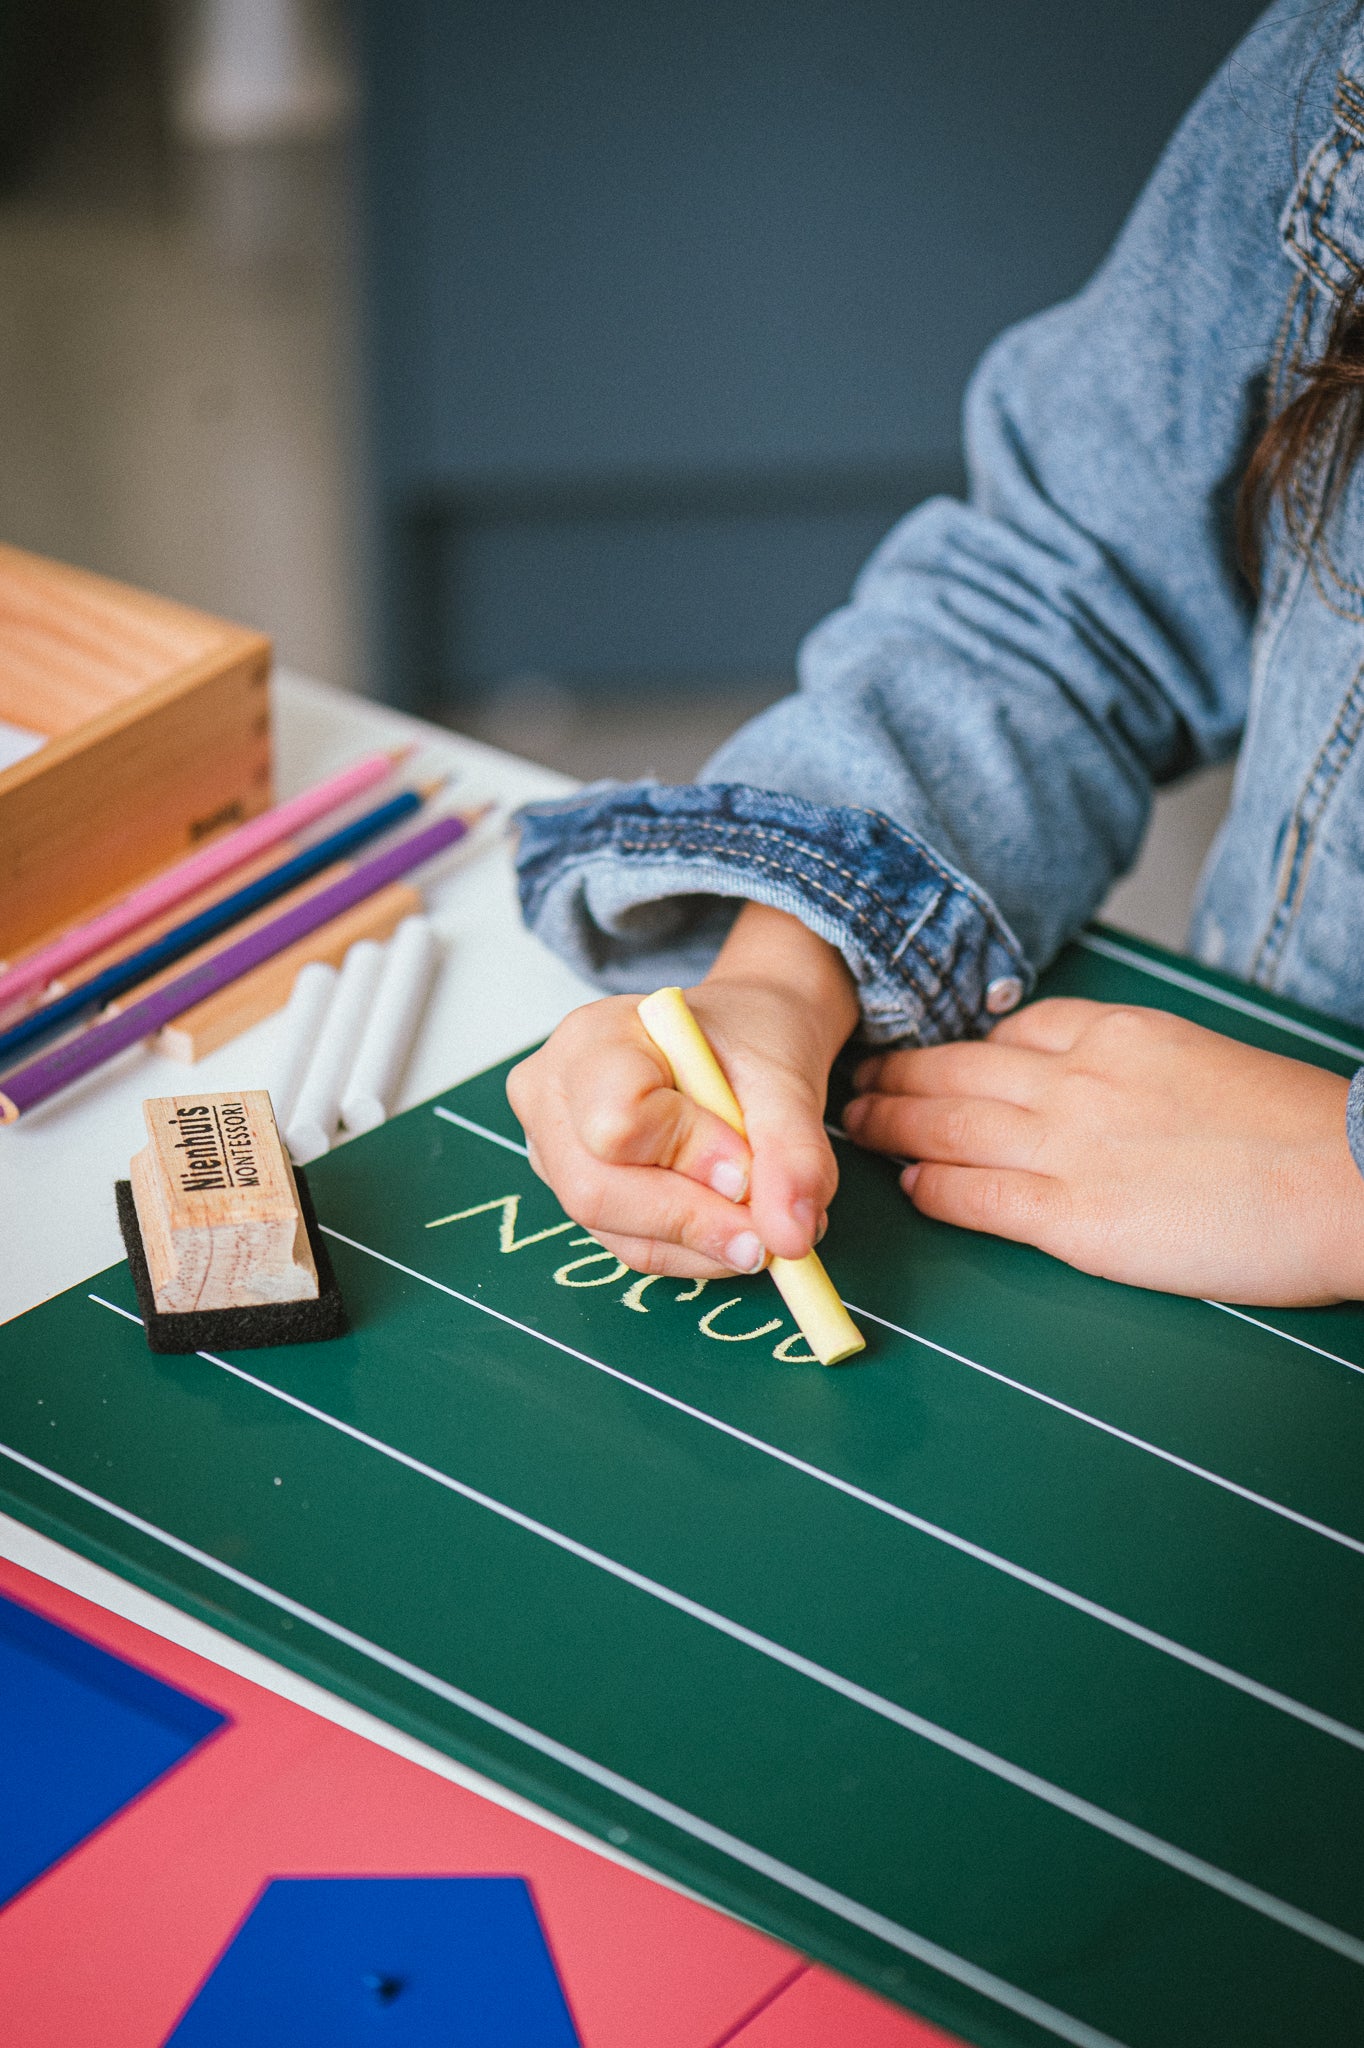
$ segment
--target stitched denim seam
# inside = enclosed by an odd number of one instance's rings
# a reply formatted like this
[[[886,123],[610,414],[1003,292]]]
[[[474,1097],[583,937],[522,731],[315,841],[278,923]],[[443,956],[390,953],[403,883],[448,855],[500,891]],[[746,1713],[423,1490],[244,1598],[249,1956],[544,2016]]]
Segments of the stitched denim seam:
[[[1336,130],[1332,124],[1310,150],[1297,181],[1284,217],[1285,239],[1301,253],[1306,253],[1297,238],[1299,228],[1310,227],[1314,204],[1312,193],[1319,171],[1329,155],[1337,148]]]
[[[1345,575],[1335,562],[1319,508],[1329,483],[1330,465],[1323,450],[1319,477],[1309,477],[1296,495],[1305,501],[1310,494],[1318,498],[1318,507],[1307,514],[1312,537],[1310,551],[1314,564],[1320,562],[1330,580],[1343,595],[1364,601],[1364,581]],[[1313,578],[1323,603],[1336,615],[1353,623],[1364,623],[1364,607],[1344,607],[1328,597],[1314,565]]]
[[[1352,136],[1346,141],[1338,126],[1333,126],[1316,146],[1308,159],[1294,196],[1295,203],[1289,212],[1284,240],[1310,270],[1335,296],[1341,288],[1316,258],[1313,241],[1323,241],[1350,270],[1357,266],[1334,242],[1323,226],[1324,215],[1333,198],[1336,181],[1362,145]],[[1333,154],[1335,159],[1315,203],[1311,199],[1311,187],[1319,171]],[[1338,73],[1338,83],[1345,76]],[[1300,227],[1304,238],[1298,239]]]
[[[638,861],[746,871],[805,897],[812,907],[833,906],[834,925],[866,963],[862,1011],[869,1024],[899,1025],[903,1005],[885,992],[898,987],[919,1008],[920,1024],[903,1023],[910,1032],[927,1023],[960,1032],[978,1030],[986,1022],[978,998],[964,1010],[947,965],[960,951],[961,936],[948,908],[959,900],[973,915],[981,936],[970,945],[972,955],[998,950],[1026,975],[1015,941],[971,884],[961,881],[909,831],[870,807],[840,806],[850,818],[866,819],[880,841],[882,855],[902,852],[913,875],[916,895],[930,893],[932,901],[915,905],[913,920],[874,883],[796,829],[726,814],[655,811],[636,793],[624,813],[617,808],[572,827],[573,849],[545,859],[533,856],[521,874],[528,904],[541,889],[536,876],[590,868],[595,857],[615,855]],[[936,930],[944,960],[928,949]]]
[[[1364,586],[1342,577],[1335,564],[1324,528],[1324,510],[1330,485],[1333,450],[1322,449],[1310,452],[1291,481],[1284,503],[1285,523],[1290,541],[1308,564],[1312,581],[1322,604],[1334,615],[1354,624],[1364,622],[1364,610],[1332,598],[1322,580],[1322,567],[1343,598],[1364,597]]]
[[[1286,505],[1289,542],[1308,560],[1312,581],[1321,602],[1333,614],[1352,624],[1364,623],[1364,583],[1344,575],[1335,562],[1327,535],[1320,524],[1323,495],[1329,478],[1329,451],[1320,451],[1314,468],[1311,456],[1290,484],[1290,494]],[[1321,568],[1340,593],[1361,600],[1360,607],[1344,606],[1328,595],[1320,572]],[[1313,308],[1309,303],[1304,330],[1309,327]],[[1290,376],[1297,372],[1296,362],[1287,370]],[[1339,300],[1339,291],[1333,287],[1333,297]]]
[[[810,857],[828,866],[843,879],[856,886],[867,886],[849,870],[839,867],[833,857],[814,845],[781,828],[718,818],[690,821],[711,833],[740,835],[744,838],[772,838],[783,844],[797,843]],[[923,862],[945,884],[951,887],[953,879],[928,848],[886,815],[865,806],[839,806],[850,814],[871,819],[879,829],[893,834],[912,857]]]
[[[1334,615],[1351,624],[1364,623],[1364,605],[1351,606],[1334,599],[1328,594],[1321,577],[1320,567],[1323,563],[1334,584],[1345,596],[1356,595],[1364,600],[1364,585],[1344,580],[1335,572],[1324,542],[1324,537],[1319,537],[1311,552],[1310,571],[1313,583],[1321,602]]]
[[[1334,255],[1338,257],[1342,265],[1352,271],[1359,267],[1359,259],[1351,256],[1336,239],[1332,236],[1319,219],[1316,228],[1317,239]],[[1357,153],[1359,145],[1356,146],[1353,153]],[[1342,289],[1337,285],[1337,291]]]
[[[1292,326],[1295,307],[1304,283],[1303,274],[1293,267],[1284,310],[1271,355],[1267,384],[1274,402],[1280,399],[1286,370],[1288,341]]]
[[[1352,138],[1346,140],[1338,125],[1333,125],[1326,138],[1330,148],[1322,155],[1325,162],[1325,154],[1334,153],[1335,160],[1324,184],[1314,212],[1313,227],[1318,227],[1326,209],[1333,200],[1335,185],[1342,171],[1356,152],[1360,144]],[[1344,73],[1338,71],[1337,80],[1338,87],[1344,77]]]
[[[924,930],[938,913],[942,905],[945,890],[948,885],[944,885],[933,897],[917,920],[913,923],[907,926],[891,957],[893,961],[898,960],[906,948],[917,943],[918,934]]]
[[[796,883],[838,905],[851,921],[853,933],[863,935],[868,953],[878,952],[892,960],[901,957],[906,941],[928,970],[936,984],[941,985],[941,975],[937,963],[918,941],[907,933],[894,953],[886,956],[888,934],[882,931],[864,907],[843,897],[818,876],[801,873],[795,864],[784,864],[769,856],[745,851],[741,866],[764,869]],[[670,841],[665,851],[673,858],[699,859],[716,850],[697,839],[682,838]],[[620,853],[645,858],[658,856],[659,847],[620,838],[613,843]],[[902,921],[901,914],[865,884],[863,892],[893,926]],[[857,878],[839,871],[857,887]]]
[[[1361,147],[1360,139],[1352,135],[1347,142],[1342,140],[1337,130],[1337,149],[1336,160],[1312,216],[1312,229],[1319,239],[1350,269],[1356,268],[1356,259],[1349,257],[1324,226],[1325,215],[1334,200],[1336,184]]]
[[[1251,688],[1242,747],[1242,761],[1252,758],[1257,745],[1258,723],[1263,711],[1271,673],[1308,573],[1308,563],[1301,550],[1294,549],[1284,569],[1281,589],[1277,591],[1272,607],[1266,608],[1256,625],[1251,662]]]
[[[668,837],[667,850],[683,857],[703,857],[706,853],[718,850],[713,842],[737,838],[774,840],[783,848],[793,849],[808,859],[820,860],[842,880],[855,889],[861,886],[865,897],[892,918],[898,913],[870,885],[863,883],[850,871],[841,867],[807,843],[766,828],[750,828],[719,820],[710,828],[694,820],[690,822],[692,835]],[[613,841],[618,852],[645,857],[656,855],[660,848],[651,841],[632,841],[622,837]],[[832,887],[814,875],[808,881],[851,915],[858,915],[854,904],[840,896]],[[778,860],[752,852],[744,844],[740,864],[778,868]],[[792,861],[789,872],[797,872]]]
[[[898,921],[903,913],[862,877],[805,838],[779,827],[717,817],[655,817],[636,817],[628,822],[614,817],[586,829],[583,839],[584,850],[615,844],[623,851],[644,855],[658,852],[656,845],[629,844],[614,837],[619,830],[637,830],[654,838],[667,834],[669,848],[683,851],[685,833],[698,834],[713,841],[741,840],[745,859],[752,840],[775,842],[781,849],[829,868],[838,878],[877,906],[890,918]],[[995,921],[975,891],[957,881],[919,840],[883,814],[863,806],[845,806],[850,813],[871,819],[880,830],[889,831],[912,859],[926,867],[945,888],[965,893],[975,909],[990,925]],[[699,840],[684,845],[688,853],[699,855],[706,850]],[[843,901],[830,891],[835,901]]]
[[[1337,71],[1333,112],[1338,124],[1344,126],[1364,140],[1364,85],[1342,66]]]
[[[805,876],[795,868],[761,853],[750,853],[741,864],[745,867],[763,869],[798,882],[836,905],[855,921],[862,922],[865,914],[817,876]],[[707,847],[701,840],[681,838],[669,842],[666,848],[621,837],[614,842],[614,850],[623,855],[655,860],[662,852],[671,858],[699,860],[716,851],[713,846]]]
[[[1274,972],[1303,898],[1307,871],[1316,836],[1328,804],[1364,729],[1364,661],[1354,674],[1294,806],[1274,908],[1258,948],[1251,978],[1264,986]]]
[[[828,898],[847,914],[847,936],[855,942],[880,981],[897,983],[916,1000],[929,1020],[946,1031],[959,1034],[980,1021],[963,1010],[938,961],[908,932],[893,952],[887,952],[888,933],[878,927],[859,906],[847,902],[818,878],[801,872],[764,855],[750,855],[741,864],[748,869],[761,869],[813,896]],[[662,849],[618,838],[613,850],[655,862],[664,854],[668,861],[713,857],[716,849],[678,839]],[[880,1021],[894,1017],[894,1004],[863,992],[864,1015]],[[592,855],[585,850],[576,865],[585,865]],[[938,892],[933,911],[941,910],[943,892]],[[898,916],[883,904],[892,926]],[[915,957],[912,962],[905,958],[906,943]],[[929,919],[923,918],[917,928],[920,932]]]
[[[850,815],[867,818],[880,830],[895,838],[910,857],[926,866],[946,888],[959,890],[967,895],[981,915],[990,921],[989,909],[965,879],[954,877],[933,853],[932,849],[888,816],[868,806],[846,805],[840,807]],[[860,877],[837,865],[833,858],[814,845],[781,828],[715,818],[691,821],[716,834],[723,832],[744,837],[771,837],[786,845],[794,844],[811,857],[831,867],[842,879],[874,896],[875,892]],[[899,915],[894,905],[885,906],[892,915]]]
[[[776,828],[718,818],[712,821],[690,821],[710,836],[774,842],[781,847],[797,847],[804,857],[824,865],[841,880],[855,888],[862,887],[866,893],[888,910],[893,909],[856,875],[814,844],[800,839],[794,834]]]
[[[1304,238],[1317,236],[1323,201],[1305,215],[1297,211],[1289,220],[1284,240],[1288,249],[1298,257],[1307,270],[1334,295],[1338,292],[1338,284],[1316,257],[1313,242]],[[1300,228],[1304,239],[1299,239]]]
[[[889,831],[913,857],[923,862],[937,878],[946,890],[965,896],[988,926],[995,928],[997,919],[991,907],[966,877],[955,875],[937,859],[930,848],[886,815],[866,806],[849,805],[844,807],[852,814],[872,819],[881,829]]]
[[[1329,290],[1334,293],[1337,288],[1336,281],[1329,275],[1310,250],[1297,242],[1290,229],[1289,245],[1316,279]]]

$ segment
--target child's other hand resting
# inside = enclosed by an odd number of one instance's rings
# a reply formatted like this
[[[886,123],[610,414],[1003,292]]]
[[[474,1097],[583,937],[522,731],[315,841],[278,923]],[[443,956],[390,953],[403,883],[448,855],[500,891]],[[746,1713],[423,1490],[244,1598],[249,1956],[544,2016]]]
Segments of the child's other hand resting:
[[[906,1168],[901,1184],[921,1211],[939,1219],[1030,1243],[1088,1272],[1160,1290],[1260,1304],[1303,1305],[1364,1297],[1364,1182],[1349,1153],[1345,1133],[1347,1081],[1310,1065],[1257,1050],[1159,1011],[1065,999],[1038,1002],[1003,1021],[987,1039],[865,1059],[843,1121],[861,1145],[921,1162]]]
[[[838,953],[784,912],[747,904],[710,974],[687,997],[742,1106],[750,1142],[673,1090],[667,1063],[643,1030],[634,996],[610,998],[576,1011],[508,1078],[509,1099],[527,1134],[531,1163],[570,1214],[621,1260],[637,1270],[700,1277],[759,1270],[769,1254],[799,1258],[819,1239],[838,1175],[822,1120],[829,1069],[859,1014],[851,979]]]

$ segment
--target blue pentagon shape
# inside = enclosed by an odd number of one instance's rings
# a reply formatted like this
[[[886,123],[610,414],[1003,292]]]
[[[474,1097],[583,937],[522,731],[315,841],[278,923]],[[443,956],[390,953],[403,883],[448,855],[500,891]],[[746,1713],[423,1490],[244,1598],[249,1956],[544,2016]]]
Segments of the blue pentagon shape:
[[[328,1877],[272,1879],[167,2041],[168,2048],[363,2048],[563,2048],[581,2047],[525,1880],[509,1877]]]

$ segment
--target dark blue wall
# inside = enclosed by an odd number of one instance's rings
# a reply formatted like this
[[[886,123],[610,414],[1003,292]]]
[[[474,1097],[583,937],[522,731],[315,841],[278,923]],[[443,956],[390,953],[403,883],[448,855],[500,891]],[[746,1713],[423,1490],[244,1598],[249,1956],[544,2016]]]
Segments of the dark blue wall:
[[[845,591],[858,560],[902,508],[959,480],[958,415],[963,384],[982,345],[1005,324],[1076,289],[1100,257],[1182,111],[1257,11],[1243,0],[1134,0],[1122,8],[1086,0],[688,0],[673,8],[611,0],[360,0],[373,465],[372,501],[381,687],[407,702],[452,701],[487,682],[530,669],[582,682],[771,676],[788,671],[798,636]]]

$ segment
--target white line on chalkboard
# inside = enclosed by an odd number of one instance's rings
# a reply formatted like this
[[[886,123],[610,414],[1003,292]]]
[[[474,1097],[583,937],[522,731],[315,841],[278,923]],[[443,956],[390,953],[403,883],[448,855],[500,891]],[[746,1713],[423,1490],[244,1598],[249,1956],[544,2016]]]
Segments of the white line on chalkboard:
[[[1283,1330],[1229,1304],[1210,1298],[1203,1298],[1203,1305],[1211,1307],[1330,1361],[1341,1365],[1353,1372],[1364,1374],[1364,1367],[1292,1333]]]
[[[1122,2043],[962,1957],[923,1937],[572,1749],[548,1735],[394,1653],[0,1441],[1,1455],[296,1619],[612,1793],[957,1982],[1042,2027],[1077,2048],[1125,2048]]]
[[[1199,1298],[1201,1304],[1238,1318],[1264,1332],[1344,1367],[1352,1372],[1364,1374],[1364,1366],[1249,1314],[1245,1311],[1213,1298]],[[847,1132],[827,1119],[823,1127],[830,1136],[853,1147],[856,1143]],[[913,1163],[899,1155],[879,1154],[898,1168]]]
[[[907,1526],[1253,1698],[1355,1748],[1364,1750],[1364,1732],[984,1547],[644,1381],[397,1260],[323,1225],[325,1233],[370,1257],[589,1366],[611,1378]],[[90,1298],[107,1307],[115,1306],[92,1294]]]
[[[1348,1549],[1364,1555],[1364,1540],[1337,1529],[1044,1392],[864,1308],[845,1302],[850,1314],[875,1323],[1171,1465]],[[323,1224],[325,1233],[376,1259],[546,1343],[619,1378],[629,1379],[625,1374],[496,1309]],[[628,1382],[665,1400],[672,1399],[633,1379]],[[702,1411],[687,1408],[688,1412],[716,1422]]]
[[[1352,1371],[1364,1374],[1364,1367],[1275,1326],[1254,1317],[1243,1311],[1211,1298],[1201,1298],[1202,1304],[1236,1317],[1260,1330],[1343,1366]],[[528,1158],[526,1147],[516,1144],[490,1129],[447,1109],[437,1106],[433,1113],[473,1134],[489,1140]],[[928,1345],[961,1362],[968,1364],[975,1363],[955,1352],[947,1351],[945,1347],[930,1344],[931,1340],[919,1337],[865,1310],[852,1310],[851,1305],[845,1302],[850,1312],[864,1315],[870,1320],[881,1322],[888,1328],[912,1337],[914,1341]],[[1352,1539],[1285,1508],[1275,1508],[1276,1511],[1303,1522],[1308,1526],[1341,1542],[1364,1551],[1364,1543],[1358,1543]],[[1178,1459],[1173,1459],[1187,1469],[1233,1490],[1245,1493],[1247,1498],[1273,1508],[1275,1504],[1258,1495],[1236,1487],[1233,1482],[1225,1481],[1197,1466]],[[826,1119],[823,1127],[830,1136],[850,1145],[856,1144],[845,1130]],[[1091,1422],[1098,1427],[1108,1430],[1111,1426],[1057,1401],[1051,1404],[1072,1415]],[[1113,1433],[1162,1457],[1171,1456],[1140,1439],[1115,1429]],[[1013,1380],[1006,1380],[1007,1384],[1035,1394],[1038,1399],[1050,1401],[1050,1397]],[[1128,957],[1123,949],[1115,948],[1105,941],[1103,946],[1109,951],[1124,958]],[[903,1165],[910,1162],[896,1157],[893,1163]],[[1218,994],[1210,985],[1206,985],[1209,994]],[[988,1372],[990,1368],[975,1366],[977,1370]],[[1132,954],[1132,961],[1140,961],[1140,956]],[[1264,1016],[1273,1017],[1273,1012],[1263,1011]],[[1259,1014],[1259,1006],[1251,1006]],[[1198,988],[1204,988],[1204,984],[1198,983]],[[1364,1051],[1359,1055],[1364,1061]],[[1000,1379],[1005,1377],[1001,1374],[996,1374]],[[362,1251],[369,1248],[358,1246]],[[1096,944],[1095,950],[1102,950]]]
[[[1268,1006],[1223,989],[1195,975],[1150,959],[1141,953],[1096,933],[1082,932],[1074,941],[1080,948],[1138,969],[1153,978],[1270,1025],[1283,1032],[1364,1063],[1364,1048],[1278,1013]]]
[[[296,1395],[213,1354],[201,1350],[197,1355],[249,1386],[593,1568],[983,1772],[1358,1965],[1364,1965],[1364,1941],[1109,1810],[669,1586]]]
[[[458,1113],[438,1105],[432,1110],[436,1116],[469,1132],[517,1154],[524,1158],[529,1158],[527,1147],[504,1136]]]
[[[1336,1529],[1118,1427],[900,1325],[848,1303],[849,1311],[1007,1386],[1230,1493],[1358,1553],[1364,1554],[1364,1541]]]

